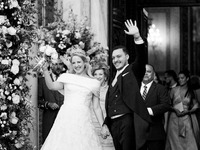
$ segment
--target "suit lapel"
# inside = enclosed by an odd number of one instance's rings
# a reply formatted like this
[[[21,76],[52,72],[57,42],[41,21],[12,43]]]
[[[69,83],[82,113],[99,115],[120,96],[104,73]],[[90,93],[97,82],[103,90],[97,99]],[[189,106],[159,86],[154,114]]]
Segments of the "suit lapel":
[[[121,92],[122,88],[122,73],[118,76],[117,81],[118,87]]]
[[[117,81],[118,86],[120,91],[122,91],[122,86],[123,82],[122,84],[122,78],[128,74],[130,70],[129,67],[130,69],[130,65],[128,65],[122,73],[118,76]]]
[[[111,84],[110,84],[106,93],[106,97],[105,104],[106,110],[107,112],[108,104],[108,99],[110,92],[111,87],[112,89],[112,81]]]
[[[149,90],[145,99],[145,101],[148,101],[148,97],[152,94],[150,93],[153,93],[156,86],[156,83],[153,82],[150,88],[149,89]]]

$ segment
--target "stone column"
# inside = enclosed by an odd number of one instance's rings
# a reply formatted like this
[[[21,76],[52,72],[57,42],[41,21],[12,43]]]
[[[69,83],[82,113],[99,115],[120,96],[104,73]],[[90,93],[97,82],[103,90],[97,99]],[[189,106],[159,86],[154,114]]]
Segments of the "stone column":
[[[94,40],[99,42],[103,45],[101,46],[107,47],[108,45],[108,0],[91,0],[91,26],[93,31],[95,35]]]
[[[30,88],[30,102],[33,107],[34,108],[32,112],[31,112],[33,117],[32,124],[31,126],[30,124],[30,128],[32,128],[32,129],[29,136],[30,136],[31,141],[33,146],[34,146],[34,149],[32,150],[39,150],[39,109],[37,108],[38,102],[37,95],[38,87],[37,83],[37,78],[32,76],[33,75],[27,75],[28,82],[27,83],[27,84]],[[36,57],[37,50],[37,46],[33,46],[32,49],[32,51],[28,54],[33,58],[35,55]],[[31,64],[35,64],[37,62],[31,61],[30,62]],[[33,129],[32,127],[33,124]]]
[[[63,5],[63,19],[66,20],[67,18],[68,12],[71,8],[76,15],[77,13],[78,19],[80,19],[86,16],[89,20],[89,27],[90,25],[94,34],[95,34],[94,41],[100,42],[103,45],[101,46],[107,47],[108,39],[108,9],[107,11],[108,5],[108,0],[64,0],[62,1]]]
[[[30,135],[29,134],[33,147],[34,145],[34,149],[32,150],[39,150],[39,125],[38,127],[39,121],[39,112],[37,106],[37,78],[31,77],[33,76],[29,76],[27,77],[28,79],[28,85],[31,86],[31,91],[30,89],[31,96],[30,101],[32,105],[35,109],[32,112],[33,119],[32,124],[31,126],[30,124],[30,127],[31,129],[33,124],[33,129],[31,130]]]

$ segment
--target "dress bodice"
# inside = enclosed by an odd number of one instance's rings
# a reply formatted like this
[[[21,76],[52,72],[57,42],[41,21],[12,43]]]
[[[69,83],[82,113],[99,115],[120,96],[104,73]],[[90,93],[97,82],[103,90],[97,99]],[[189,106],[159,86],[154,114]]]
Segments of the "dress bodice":
[[[95,131],[92,121],[90,106],[93,96],[99,96],[100,83],[98,80],[73,74],[63,73],[56,81],[63,83],[64,87],[64,104],[61,106],[53,126],[44,144],[43,145],[41,150],[103,150],[99,140],[98,136]]]
[[[100,82],[98,80],[87,77],[85,77],[73,74],[65,73],[59,77],[57,81],[60,82],[64,83],[64,104],[70,104],[70,106],[75,105],[76,107],[81,106],[89,106],[92,98],[93,94],[96,96],[100,96],[99,95]]]
[[[184,110],[188,110],[191,100],[190,96],[181,97],[181,94],[180,87],[176,87],[174,94],[173,105],[177,105],[175,104],[182,102],[183,104],[183,108]]]

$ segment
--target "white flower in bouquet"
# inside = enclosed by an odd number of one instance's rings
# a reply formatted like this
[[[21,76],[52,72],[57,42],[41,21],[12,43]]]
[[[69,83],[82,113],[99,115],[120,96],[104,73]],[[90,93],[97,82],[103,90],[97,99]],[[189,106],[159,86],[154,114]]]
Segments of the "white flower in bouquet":
[[[11,117],[9,121],[13,124],[17,124],[19,120],[17,117]]]
[[[21,83],[21,82],[18,78],[14,78],[16,79],[12,82],[16,85],[20,85]]]
[[[15,8],[19,8],[19,5],[17,0],[10,0],[10,1],[9,5],[10,3],[9,7],[10,9]]]
[[[7,114],[8,113],[5,112],[1,113],[0,117],[4,120],[8,118],[7,115]]]
[[[7,28],[7,30],[8,34],[12,35],[16,35],[17,30],[13,27],[11,27]]]
[[[20,120],[16,117],[16,113],[14,112],[13,111],[10,115],[10,120],[9,121],[13,124],[17,124],[18,120]]]
[[[3,85],[5,82],[6,80],[7,79],[2,76],[4,75],[0,75],[0,85]]]
[[[16,59],[15,58],[12,62],[11,72],[16,75],[19,71],[19,66],[20,62]]]
[[[20,96],[13,93],[12,96],[12,100],[14,104],[19,104],[20,100]]]
[[[12,73],[16,75],[19,71],[19,66],[17,65],[12,65],[11,70]]]
[[[23,77],[21,76],[18,77],[18,78],[20,81],[21,83],[23,81]]]
[[[66,29],[67,30],[63,30],[62,33],[62,34],[67,35],[71,33],[70,31]]]
[[[6,26],[2,26],[2,32],[4,36],[7,32],[7,27]]]
[[[10,96],[8,96],[7,99],[10,100],[13,98]]]
[[[7,109],[7,105],[5,104],[3,105],[2,105],[0,109],[3,111],[5,111]]]
[[[13,66],[14,65],[18,65],[18,67],[20,63],[19,60],[15,59],[12,61]]]
[[[40,52],[45,53],[46,47],[46,45],[41,45],[39,49]]]
[[[66,45],[61,41],[59,45],[57,46],[61,49],[67,48],[66,47]]]
[[[80,39],[81,37],[81,36],[80,32],[76,31],[75,33],[75,37],[76,39]]]
[[[57,63],[58,59],[58,54],[59,53],[56,52],[52,53],[51,58],[52,63],[55,63],[53,64]]]
[[[20,147],[21,149],[22,145],[18,140],[15,144],[15,147],[19,149]]]
[[[20,88],[22,91],[23,87],[24,86],[19,86],[19,90]]]
[[[5,93],[5,95],[9,95],[10,93],[10,92],[6,90]]]
[[[56,49],[50,46],[51,45],[46,45],[45,54],[48,56],[50,56],[54,53],[56,53]]]
[[[13,43],[11,41],[7,41],[6,44],[7,48],[8,48],[12,47]]]
[[[56,37],[60,37],[60,35],[61,31],[58,31],[56,35]]]
[[[5,65],[9,65],[9,60],[5,59],[4,58],[1,62],[1,64]]]

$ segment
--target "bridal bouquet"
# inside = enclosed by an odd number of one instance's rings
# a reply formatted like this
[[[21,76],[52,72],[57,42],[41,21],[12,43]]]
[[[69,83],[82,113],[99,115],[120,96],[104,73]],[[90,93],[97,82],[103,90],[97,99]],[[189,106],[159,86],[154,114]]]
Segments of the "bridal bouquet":
[[[86,17],[81,20],[82,21],[77,21],[77,16],[72,12],[74,11],[70,11],[68,17],[68,19],[65,23],[62,19],[58,18],[55,22],[51,23],[44,27],[41,27],[38,31],[38,42],[37,42],[39,46],[39,55],[40,55],[38,63],[35,65],[34,70],[36,71],[40,70],[41,67],[44,63],[47,57],[50,62],[54,63],[61,55],[70,55],[71,49],[77,47],[85,51],[85,52],[91,49],[91,43],[94,35],[91,31],[91,28],[87,25],[88,21]],[[43,55],[40,54],[43,53]]]
[[[43,45],[45,46],[41,46],[39,49],[38,56],[36,56],[36,60],[38,60],[38,63],[34,66],[33,71],[42,72],[42,70],[41,70],[46,61],[49,61],[53,63],[56,63],[58,59],[58,54],[56,50],[56,49],[49,45]]]

